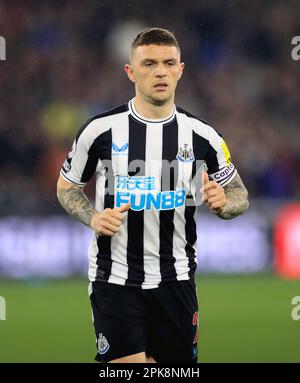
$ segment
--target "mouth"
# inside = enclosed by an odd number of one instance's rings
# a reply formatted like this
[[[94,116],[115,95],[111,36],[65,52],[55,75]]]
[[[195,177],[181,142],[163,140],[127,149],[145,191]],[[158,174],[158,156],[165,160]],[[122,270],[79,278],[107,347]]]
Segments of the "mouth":
[[[154,86],[155,90],[159,91],[163,91],[167,89],[168,88],[168,84],[165,82],[158,82],[160,83],[156,83]]]

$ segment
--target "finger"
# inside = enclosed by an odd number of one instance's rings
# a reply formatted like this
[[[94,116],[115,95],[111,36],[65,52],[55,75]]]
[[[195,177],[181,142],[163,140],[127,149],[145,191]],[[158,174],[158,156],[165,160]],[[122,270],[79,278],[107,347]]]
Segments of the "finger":
[[[120,229],[120,227],[118,226],[116,226],[108,222],[109,221],[104,221],[102,225],[103,228],[111,231],[114,233],[118,232]]]
[[[213,209],[217,209],[222,208],[225,206],[225,201],[223,200],[224,201],[219,201],[213,203],[213,205],[212,203],[210,207]]]
[[[221,189],[217,188],[215,189],[211,189],[205,192],[204,195],[208,197],[209,198],[211,198],[217,196],[222,196],[223,198],[224,194],[223,191]]]
[[[203,193],[204,191],[204,186],[209,182],[209,178],[207,172],[203,172],[202,177],[202,187],[200,188],[200,192]]]
[[[203,193],[202,201],[203,200],[205,202],[207,202],[210,197],[212,197],[212,195],[208,192],[207,192]]]
[[[101,236],[113,236],[115,233],[111,231],[104,228],[102,228],[101,232],[96,233]]]
[[[201,189],[202,192],[206,192],[206,191],[211,189],[218,188],[219,186],[219,184],[215,181],[209,181],[208,183],[204,185]]]
[[[204,194],[209,190],[217,189],[220,186],[214,181],[208,181],[210,182],[203,186],[202,187],[200,190],[200,192]]]
[[[114,217],[110,217],[108,221],[109,221],[109,223],[113,225],[118,227],[122,224],[122,220],[120,219],[118,219]],[[123,216],[122,217],[123,219]]]
[[[209,202],[210,198],[217,197],[221,195],[222,197],[223,195],[223,193],[218,189],[212,189],[204,193],[202,198],[203,202]]]
[[[131,205],[129,201],[127,204],[123,205],[120,207],[116,208],[116,210],[122,213],[123,213],[129,210]]]
[[[121,212],[116,209],[113,209],[110,214],[110,217],[112,217],[120,221],[123,221],[124,217],[124,216]]]
[[[208,201],[206,201],[210,204],[212,204],[220,201],[222,201],[220,202],[225,201],[225,197],[222,195],[218,195],[220,194],[213,196],[208,198]]]
[[[204,172],[203,175],[203,183],[204,185],[208,183],[209,181],[209,177],[207,172]]]

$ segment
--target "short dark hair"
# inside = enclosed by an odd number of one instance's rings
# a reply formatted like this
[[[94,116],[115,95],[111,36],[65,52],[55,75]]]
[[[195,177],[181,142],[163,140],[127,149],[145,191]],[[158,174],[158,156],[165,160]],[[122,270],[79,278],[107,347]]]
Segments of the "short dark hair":
[[[166,29],[154,27],[152,28],[148,28],[142,31],[136,36],[131,45],[131,51],[139,46],[153,44],[158,45],[175,46],[178,50],[180,54],[180,50],[178,42],[174,34],[170,31]]]

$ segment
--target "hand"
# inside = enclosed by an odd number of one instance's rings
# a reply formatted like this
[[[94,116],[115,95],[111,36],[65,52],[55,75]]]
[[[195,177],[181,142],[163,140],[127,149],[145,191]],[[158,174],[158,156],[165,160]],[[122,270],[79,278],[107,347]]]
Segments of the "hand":
[[[96,212],[91,219],[91,223],[90,227],[95,231],[95,233],[99,235],[112,236],[119,231],[124,217],[123,213],[127,212],[130,208],[131,204],[127,202],[127,204],[117,208],[112,209],[108,207],[101,212]]]
[[[210,181],[207,172],[204,172],[204,176],[203,187],[202,186],[201,191],[203,194],[203,202],[205,202],[213,213],[216,214],[220,214],[225,206],[226,204],[226,197],[224,189],[215,181]]]

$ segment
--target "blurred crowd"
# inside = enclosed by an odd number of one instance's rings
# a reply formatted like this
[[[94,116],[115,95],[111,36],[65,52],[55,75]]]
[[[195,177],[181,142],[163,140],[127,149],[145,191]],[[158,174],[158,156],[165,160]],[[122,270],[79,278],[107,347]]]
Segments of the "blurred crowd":
[[[223,135],[230,149],[232,157],[252,198],[299,199],[300,193],[300,62],[291,59],[292,37],[300,34],[300,3],[296,1],[237,1],[153,0],[149,2],[134,0],[80,1],[76,0],[24,1],[0,1],[0,35],[6,38],[6,61],[0,61],[0,208],[1,214],[57,212],[61,211],[56,200],[55,188],[59,169],[78,129],[88,117],[125,102],[133,97],[134,91],[123,70],[128,44],[137,32],[147,26],[162,26],[174,31],[182,49],[182,58],[186,65],[184,76],[178,86],[176,103],[205,120]]]

